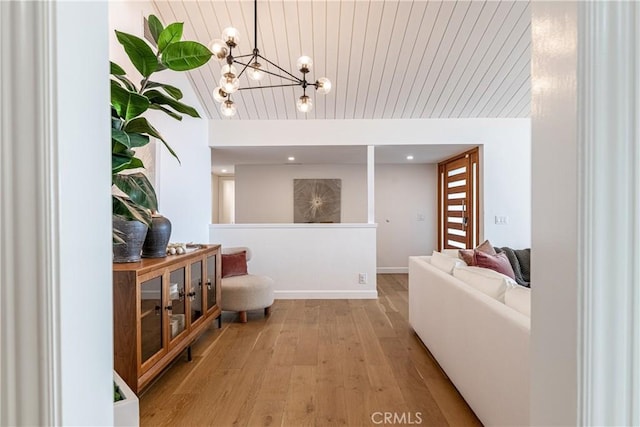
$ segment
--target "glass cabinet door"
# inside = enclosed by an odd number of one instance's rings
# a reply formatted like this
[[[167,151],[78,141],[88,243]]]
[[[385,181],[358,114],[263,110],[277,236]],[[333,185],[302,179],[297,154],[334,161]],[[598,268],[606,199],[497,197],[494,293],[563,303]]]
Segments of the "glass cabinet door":
[[[216,285],[216,256],[212,255],[207,257],[207,287],[206,291],[207,311],[211,309],[215,306],[217,302],[216,293],[217,292]]]
[[[203,307],[202,309],[203,293],[202,282],[203,276],[203,261],[194,262],[190,267],[190,290],[188,294],[190,301],[190,315],[191,323],[194,323],[203,316]]]
[[[169,299],[171,308],[169,312],[169,335],[171,341],[186,329],[186,320],[185,316],[186,312],[185,289],[185,268],[183,267],[170,272],[169,295]]]
[[[163,349],[163,300],[162,289],[163,277],[159,276],[141,283],[141,308],[140,312],[141,328],[141,363],[143,364],[154,355]]]

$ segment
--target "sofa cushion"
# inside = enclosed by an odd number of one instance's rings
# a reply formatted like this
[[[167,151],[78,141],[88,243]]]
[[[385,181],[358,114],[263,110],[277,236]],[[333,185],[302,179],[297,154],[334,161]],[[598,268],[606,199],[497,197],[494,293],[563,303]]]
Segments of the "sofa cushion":
[[[489,240],[486,240],[483,242],[474,249],[458,249],[459,257],[465,261],[467,265],[471,266],[475,265],[475,252],[482,252],[491,255],[496,255],[496,252],[494,248],[491,244]]]
[[[491,255],[478,251],[476,251],[474,255],[475,262],[475,266],[487,268],[503,274],[515,280],[515,276],[514,271],[511,265],[509,260],[504,252],[495,255]]]
[[[443,254],[452,258],[461,259],[459,255],[459,249],[444,249],[440,252]]]
[[[505,305],[506,305],[527,316],[530,317],[531,309],[531,289],[529,288],[518,285],[513,287],[508,288],[505,293]]]
[[[496,248],[495,249],[497,253],[503,252],[505,253],[510,262],[515,274],[515,280],[520,286],[531,287],[530,272],[531,252],[530,248],[522,249],[513,249],[508,247]]]
[[[433,251],[431,259],[431,264],[440,270],[449,274],[452,274],[453,269],[458,266],[464,266],[466,265],[463,260],[445,255],[437,251]]]
[[[453,276],[457,278],[481,292],[503,303],[505,302],[505,293],[507,289],[517,285],[512,279],[502,274],[489,269],[473,266],[464,266],[453,269]]]

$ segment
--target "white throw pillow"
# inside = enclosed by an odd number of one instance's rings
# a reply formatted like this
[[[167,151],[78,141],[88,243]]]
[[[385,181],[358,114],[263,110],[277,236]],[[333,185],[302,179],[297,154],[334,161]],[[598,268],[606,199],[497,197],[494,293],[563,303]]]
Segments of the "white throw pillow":
[[[518,285],[514,287],[507,289],[505,293],[505,305],[506,305],[525,315],[530,318],[531,314],[531,289],[523,286]]]
[[[433,251],[431,259],[431,264],[435,267],[451,275],[455,267],[460,266],[466,266],[466,263],[460,259],[448,256],[436,251]]]
[[[444,249],[440,252],[443,254],[450,257],[458,259],[462,259],[459,256],[459,249]]]
[[[505,302],[505,293],[507,289],[518,285],[509,277],[489,269],[475,266],[464,266],[453,269],[453,276],[459,279],[483,293],[503,303]]]

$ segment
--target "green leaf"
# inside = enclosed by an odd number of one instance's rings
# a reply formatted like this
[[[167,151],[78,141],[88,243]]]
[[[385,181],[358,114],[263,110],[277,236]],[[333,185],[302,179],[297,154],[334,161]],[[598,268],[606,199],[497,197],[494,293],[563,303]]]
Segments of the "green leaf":
[[[128,122],[125,126],[124,130],[130,133],[146,133],[152,136],[161,140],[169,152],[180,162],[179,158],[173,150],[154,127],[148,122],[146,118],[142,117],[138,117]]]
[[[149,45],[143,40],[133,35],[121,32],[116,30],[117,39],[123,46],[132,63],[141,74],[146,78],[156,71],[158,67],[157,58]]]
[[[159,36],[157,41],[158,45],[158,51],[163,52],[167,46],[173,43],[180,41],[183,33],[183,23],[177,22],[169,25],[165,28]]]
[[[149,101],[146,97],[117,86],[113,85],[111,87],[111,104],[116,110],[119,116],[126,120],[130,120],[138,116],[144,112],[149,108]]]
[[[124,84],[124,85],[129,91],[137,93],[137,89],[134,84],[134,83],[130,81],[127,77],[124,76],[114,75],[114,77]]]
[[[130,169],[144,168],[143,162],[138,158],[120,154],[112,154],[112,175],[114,175],[125,170]]]
[[[198,113],[194,108],[175,100],[175,99],[169,97],[154,89],[145,92],[144,95],[153,104],[167,105],[179,112],[190,116],[199,118],[200,117]]]
[[[153,211],[157,211],[157,198],[153,187],[145,175],[140,172],[130,174],[119,174],[112,176],[113,184],[129,197],[131,201],[138,206]]]
[[[132,161],[132,157],[120,154],[116,154],[112,153],[112,176],[123,170],[127,169],[127,167]]]
[[[159,110],[164,112],[171,117],[179,121],[183,120],[182,119],[182,116],[160,105],[155,104],[151,104],[149,108],[152,109]]]
[[[163,64],[159,58],[158,57],[157,66],[157,70],[155,71],[159,72],[167,69],[167,67]]]
[[[155,42],[158,43],[158,39],[160,34],[163,30],[164,29],[162,24],[158,18],[154,15],[150,15],[148,18],[148,23],[151,34]]]
[[[139,207],[130,200],[124,197],[116,195],[112,195],[112,211],[114,215],[127,220],[137,220],[151,226],[152,222],[151,212]]]
[[[197,68],[208,62],[212,55],[208,48],[198,42],[190,41],[182,41],[173,43],[166,47],[162,55],[162,62],[170,69],[176,71],[185,71]]]
[[[120,130],[112,128],[112,139],[125,146],[128,148],[135,148],[144,146],[149,143],[149,137],[146,135],[142,135],[138,133],[130,133]]]
[[[168,94],[176,100],[180,100],[183,96],[182,91],[176,87],[166,84],[156,82],[152,81],[147,81],[146,88],[155,88],[160,87]]]
[[[126,74],[125,70],[122,68],[117,64],[112,61],[110,61],[110,74],[112,74],[116,76],[121,76]]]

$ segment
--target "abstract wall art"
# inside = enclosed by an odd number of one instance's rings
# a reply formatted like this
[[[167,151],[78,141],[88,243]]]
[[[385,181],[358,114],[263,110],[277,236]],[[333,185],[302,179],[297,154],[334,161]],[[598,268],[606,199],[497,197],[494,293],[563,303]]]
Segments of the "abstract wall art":
[[[341,223],[341,179],[294,179],[294,223]]]

